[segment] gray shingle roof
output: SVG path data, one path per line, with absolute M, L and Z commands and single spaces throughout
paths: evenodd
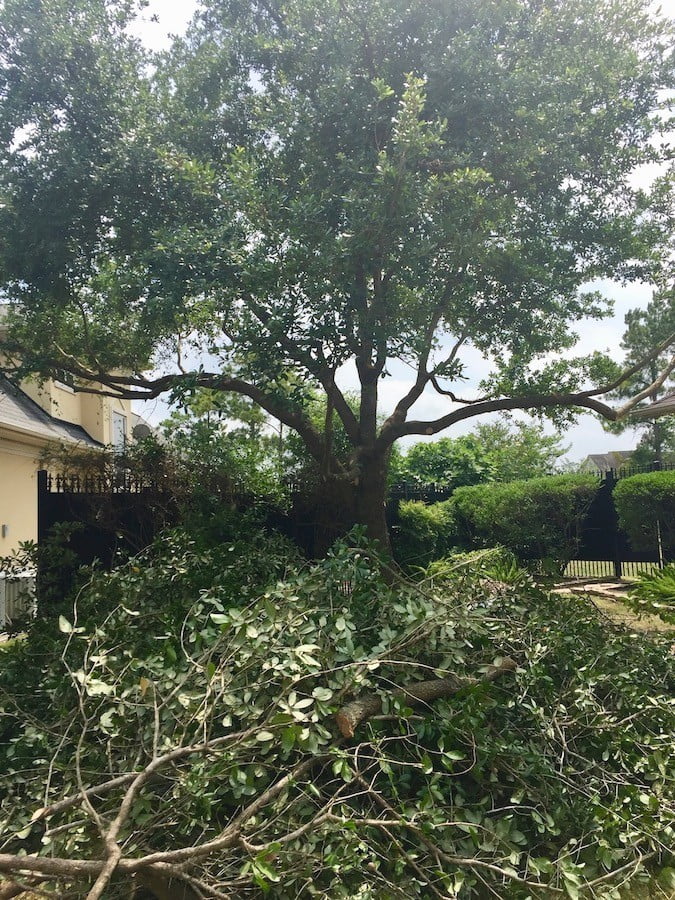
M 582 463 L 582 468 L 595 468 L 601 472 L 620 468 L 628 463 L 634 452 L 632 449 L 628 451 L 611 451 L 607 453 L 599 454 L 590 454 Z
M 91 446 L 100 446 L 100 444 L 92 439 L 82 427 L 53 418 L 23 392 L 0 375 L 0 426 L 6 425 L 46 440 L 84 443 Z
M 667 395 L 654 403 L 636 410 L 634 414 L 634 419 L 648 419 L 658 417 L 662 415 L 675 414 L 675 392 Z

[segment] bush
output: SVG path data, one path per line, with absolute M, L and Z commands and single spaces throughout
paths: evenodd
M 648 574 L 642 574 L 628 597 L 629 604 L 640 613 L 656 614 L 667 622 L 675 623 L 675 564 L 671 564 L 658 571 Z
M 658 523 L 664 553 L 670 558 L 675 558 L 675 471 L 666 471 L 639 474 L 620 480 L 614 489 L 613 495 L 620 526 L 627 534 L 634 548 L 638 550 L 652 550 L 657 546 L 658 536 Z
M 672 661 L 663 644 L 640 641 L 599 621 L 595 610 L 580 598 L 558 603 L 552 621 L 550 598 L 494 553 L 451 561 L 417 584 L 389 585 L 382 580 L 378 560 L 357 535 L 315 566 L 302 565 L 287 544 L 265 538 L 207 549 L 193 544 L 186 534 L 173 533 L 144 555 L 110 574 L 97 573 L 55 635 L 42 623 L 4 653 L 0 677 L 0 802 L 3 848 L 0 871 L 44 874 L 60 896 L 83 898 L 113 847 L 121 852 L 105 900 L 131 897 L 139 883 L 159 896 L 169 896 L 167 880 L 180 897 L 364 898 L 454 896 L 459 898 L 547 896 L 552 891 L 577 898 L 591 881 L 593 896 L 605 896 L 630 873 L 673 862 L 673 780 L 667 765 L 674 726 Z M 413 710 L 409 695 L 393 689 L 443 677 L 453 690 Z M 352 699 L 371 708 L 351 738 L 339 735 L 335 713 Z M 519 664 L 499 681 L 482 677 L 506 653 Z M 510 585 L 495 579 L 504 570 Z
M 495 485 L 482 485 L 457 489 L 448 502 L 451 508 L 455 543 L 467 549 L 499 545 L 511 550 L 520 561 L 552 560 L 561 572 L 577 550 L 582 524 L 598 488 L 598 480 L 592 475 L 559 475 Z
M 452 531 L 450 520 L 450 509 L 447 503 L 426 504 L 419 501 L 401 501 L 399 508 L 399 521 L 392 531 L 392 541 L 394 556 L 398 563 L 406 567 L 413 566 L 425 566 L 444 555 L 449 548 L 448 539 Z

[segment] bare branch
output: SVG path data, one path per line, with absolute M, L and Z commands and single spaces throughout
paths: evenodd
M 275 334 L 275 338 L 291 357 L 307 369 L 320 383 L 333 404 L 344 425 L 346 431 L 350 439 L 355 443 L 358 439 L 358 422 L 348 403 L 336 383 L 334 370 L 323 357 L 322 349 L 319 345 L 315 349 L 318 358 L 313 358 L 310 352 L 302 349 L 298 342 L 284 334 Z M 247 307 L 253 313 L 261 324 L 267 327 L 272 316 L 251 297 L 247 295 L 246 300 Z
M 642 400 L 647 398 L 655 391 L 661 388 L 669 376 L 675 369 L 675 353 L 671 359 L 668 365 L 654 381 L 647 387 L 641 391 L 617 410 L 617 418 L 622 419 L 635 408 Z
M 452 412 L 438 419 L 430 421 L 411 421 L 390 429 L 388 433 L 381 433 L 380 441 L 386 446 L 402 436 L 417 434 L 431 436 L 460 421 L 486 413 L 519 409 L 541 409 L 559 406 L 566 407 L 578 406 L 590 409 L 612 421 L 617 419 L 616 411 L 610 406 L 583 393 L 542 395 L 534 394 L 518 397 L 479 401 L 461 409 Z
M 380 433 L 379 444 L 386 447 L 402 436 L 417 434 L 431 436 L 462 420 L 487 413 L 520 409 L 541 409 L 555 407 L 580 407 L 590 409 L 612 422 L 624 418 L 645 398 L 662 386 L 675 369 L 675 355 L 672 356 L 657 378 L 646 388 L 617 409 L 597 398 L 614 390 L 675 343 L 675 332 L 631 367 L 625 370 L 614 380 L 599 387 L 583 391 L 555 394 L 528 394 L 520 397 L 468 400 L 458 397 L 451 391 L 443 389 L 437 382 L 434 373 L 430 373 L 428 380 L 437 392 L 448 397 L 454 402 L 463 404 L 465 409 L 455 410 L 440 418 L 428 421 L 394 422 L 393 416 L 388 419 Z
M 654 360 L 662 353 L 667 350 L 675 344 L 675 331 L 651 351 L 640 359 L 631 367 L 621 372 L 619 376 L 611 382 L 606 384 L 599 388 L 593 389 L 582 393 L 586 396 L 596 396 L 608 393 L 616 389 L 625 381 L 645 368 L 646 365 Z M 672 370 L 675 363 L 675 355 L 665 368 L 665 379 Z M 649 390 L 655 389 L 654 385 L 651 385 Z M 661 376 L 655 380 L 658 381 Z
M 415 382 L 409 391 L 397 404 L 392 414 L 384 424 L 384 428 L 399 422 L 405 421 L 406 414 L 411 407 L 422 394 L 430 378 L 430 374 L 427 370 L 428 361 L 430 356 L 434 338 L 441 316 L 441 312 L 439 308 L 433 315 L 425 331 L 422 351 L 418 360 L 417 373 Z
M 49 806 L 37 810 L 31 818 L 31 822 L 37 822 L 59 814 L 81 803 L 84 798 L 98 797 L 131 783 L 142 773 L 132 772 L 114 778 L 71 796 L 65 798 Z M 212 752 L 225 744 L 249 737 L 257 729 L 250 729 L 245 731 L 237 732 L 206 741 L 177 748 L 159 758 L 160 765 L 155 766 L 153 772 L 162 766 L 174 762 L 189 755 Z

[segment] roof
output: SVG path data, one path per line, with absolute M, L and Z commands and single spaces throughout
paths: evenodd
M 634 413 L 633 418 L 638 419 L 649 419 L 658 417 L 669 414 L 675 414 L 675 392 L 672 392 L 661 399 L 653 403 L 639 409 Z
M 632 449 L 625 451 L 613 451 L 601 454 L 591 454 L 582 462 L 582 467 L 593 467 L 602 472 L 620 468 L 626 464 L 630 459 L 634 452 Z
M 84 443 L 96 447 L 101 445 L 92 439 L 82 427 L 53 418 L 24 393 L 5 378 L 0 376 L 0 427 L 4 425 L 46 440 Z

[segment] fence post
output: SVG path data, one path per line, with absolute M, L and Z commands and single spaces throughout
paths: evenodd
M 46 536 L 47 529 L 48 525 L 46 520 L 48 487 L 48 474 L 47 470 L 37 470 L 37 543 L 40 544 Z
M 658 564 L 660 569 L 663 569 L 665 564 L 664 559 L 662 537 L 661 531 L 660 520 L 657 519 L 656 523 L 657 535 Z

